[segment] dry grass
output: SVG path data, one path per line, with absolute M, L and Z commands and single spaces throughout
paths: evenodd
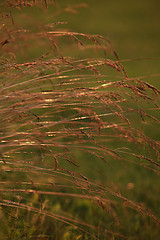
M 0 41 L 1 48 L 0 69 L 1 84 L 0 93 L 0 116 L 1 120 L 0 145 L 1 169 L 0 206 L 10 208 L 15 208 L 17 217 L 21 208 L 31 212 L 49 217 L 76 227 L 96 239 L 96 235 L 91 232 L 103 233 L 105 230 L 70 215 L 67 211 L 56 214 L 52 208 L 53 196 L 64 199 L 85 199 L 103 209 L 116 223 L 120 221 L 117 211 L 117 206 L 121 206 L 126 209 L 131 208 L 143 215 L 147 215 L 159 224 L 159 219 L 143 206 L 132 201 L 121 194 L 119 190 L 93 180 L 83 173 L 84 163 L 81 158 L 89 155 L 91 161 L 93 157 L 105 162 L 107 169 L 113 161 L 130 162 L 141 166 L 159 175 L 159 153 L 160 145 L 159 141 L 152 139 L 143 132 L 142 125 L 151 122 L 159 125 L 159 120 L 150 111 L 155 112 L 159 109 L 157 101 L 160 91 L 142 78 L 129 78 L 122 64 L 109 41 L 98 35 L 93 36 L 62 29 L 62 22 L 55 23 L 52 29 L 47 27 L 41 28 L 39 32 L 33 32 L 27 29 L 19 29 L 12 14 L 12 9 L 18 8 L 21 14 L 24 6 L 34 6 L 34 1 L 6 1 L 2 7 L 4 13 L 1 18 Z M 44 53 L 30 62 L 25 49 L 33 50 L 37 45 L 44 48 Z M 121 234 L 107 229 L 107 234 L 123 237 Z M 114 141 L 121 141 L 123 147 L 114 147 Z M 89 51 L 95 52 L 91 58 L 85 56 Z M 78 55 L 82 56 L 84 51 L 85 58 L 73 57 Z M 49 45 L 50 52 L 45 52 Z M 139 150 L 135 152 L 135 146 Z M 45 2 L 46 8 L 49 3 Z M 107 56 L 112 56 L 108 60 Z M 33 196 L 37 196 L 35 201 Z

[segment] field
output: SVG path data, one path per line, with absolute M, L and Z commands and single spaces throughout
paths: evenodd
M 1 66 L 0 76 L 1 80 L 0 111 L 1 124 L 0 137 L 1 176 L 0 201 L 0 217 L 2 224 L 0 231 L 0 239 L 41 239 L 45 240 L 104 239 L 127 239 L 134 240 L 159 239 L 160 230 L 159 163 L 160 137 L 159 122 L 159 67 L 160 61 L 159 2 L 155 0 L 151 1 L 90 1 L 61 1 L 12 1 L 2 2 L 0 11 L 1 21 L 0 36 Z

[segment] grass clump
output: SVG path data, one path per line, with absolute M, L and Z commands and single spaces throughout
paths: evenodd
M 157 201 L 152 207 L 152 197 L 142 192 L 138 192 L 136 186 L 141 185 L 138 174 L 147 179 L 149 175 L 156 181 L 159 175 L 159 154 L 160 142 L 147 134 L 145 127 L 150 126 L 157 130 L 159 125 L 158 113 L 158 98 L 160 91 L 142 78 L 129 78 L 123 65 L 109 40 L 99 35 L 89 35 L 68 30 L 65 22 L 41 23 L 35 19 L 34 12 L 41 12 L 48 20 L 48 9 L 53 7 L 55 15 L 68 11 L 72 12 L 82 5 L 67 6 L 62 9 L 57 2 L 41 1 L 8 1 L 1 3 L 1 56 L 0 60 L 1 68 L 0 108 L 1 126 L 0 138 L 1 176 L 0 218 L 5 223 L 1 231 L 1 236 L 12 239 L 120 239 L 128 237 L 144 239 L 149 237 L 156 238 L 159 233 L 159 213 L 156 214 Z M 150 230 L 145 231 L 148 225 Z M 137 199 L 141 195 L 138 203 Z

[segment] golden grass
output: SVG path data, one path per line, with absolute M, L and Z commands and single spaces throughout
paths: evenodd
M 2 175 L 0 188 L 1 196 L 0 205 L 18 209 L 26 209 L 61 221 L 70 225 L 76 226 L 83 231 L 90 234 L 85 228 L 98 229 L 93 225 L 72 216 L 68 217 L 67 213 L 59 214 L 52 213 L 51 206 L 42 199 L 49 199 L 50 195 L 64 198 L 87 199 L 109 213 L 111 217 L 117 222 L 116 206 L 120 204 L 126 208 L 132 208 L 140 213 L 147 215 L 159 223 L 159 219 L 144 207 L 128 199 L 118 191 L 90 179 L 81 172 L 81 164 L 85 164 L 79 156 L 79 152 L 84 159 L 86 154 L 108 164 L 114 160 L 125 162 L 128 161 L 146 168 L 159 175 L 159 153 L 160 145 L 159 141 L 152 139 L 142 131 L 143 122 L 149 124 L 150 121 L 159 125 L 159 119 L 148 112 L 158 110 L 158 99 L 160 91 L 142 78 L 129 78 L 121 61 L 109 41 L 98 35 L 89 35 L 58 29 L 51 30 L 46 27 L 41 31 L 35 33 L 27 29 L 19 29 L 12 14 L 12 9 L 16 7 L 23 11 L 23 7 L 32 6 L 40 1 L 6 1 L 3 7 L 8 10 L 1 19 L 2 23 L 0 31 L 1 56 L 0 61 L 1 66 L 0 75 L 1 79 L 0 98 L 0 114 L 1 122 L 0 143 L 1 171 Z M 26 46 L 32 49 L 38 45 L 43 46 L 49 44 L 50 52 L 45 53 L 32 61 L 23 60 L 25 53 Z M 85 51 L 96 51 L 94 57 L 74 57 L 73 55 Z M 123 147 L 114 147 L 114 140 L 123 142 Z M 32 194 L 37 194 L 38 200 L 36 204 L 33 203 Z M 108 230 L 110 234 L 117 235 L 118 233 Z M 56 28 L 62 25 L 62 23 L 55 23 Z M 64 55 L 63 51 L 67 54 L 72 51 L 71 56 Z M 104 57 L 109 53 L 113 57 L 109 58 Z M 49 4 L 44 0 L 44 4 L 47 8 Z M 134 117 L 138 120 L 138 124 L 134 122 Z M 135 145 L 139 152 L 135 151 Z M 104 232 L 103 228 L 98 230 Z

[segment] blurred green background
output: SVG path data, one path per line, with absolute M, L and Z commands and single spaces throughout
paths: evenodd
M 20 22 L 19 19 L 20 10 L 17 14 L 13 14 L 16 23 L 30 29 L 34 28 L 36 26 L 32 21 L 39 22 L 40 26 L 58 21 L 63 22 L 61 21 L 68 22 L 63 27 L 74 31 L 89 34 L 99 34 L 109 39 L 113 45 L 121 60 L 132 59 L 144 59 L 142 60 L 125 63 L 127 71 L 130 77 L 132 77 L 159 73 L 160 59 L 160 16 L 159 12 L 160 4 L 159 0 L 143 0 L 139 1 L 137 0 L 133 1 L 121 0 L 123 1 L 116 0 L 112 1 L 104 0 L 99 1 L 85 0 L 86 1 L 78 0 L 59 0 L 56 7 L 51 5 L 48 9 L 26 8 L 26 18 L 23 10 L 23 15 Z M 67 10 L 66 6 L 70 7 L 73 5 L 78 6 L 72 10 Z M 65 12 L 62 11 L 63 7 L 66 8 Z M 32 16 L 30 20 L 28 16 Z M 16 19 L 16 15 L 19 17 Z
M 160 13 L 159 15 L 160 2 L 157 0 L 145 0 L 137 1 L 139 0 L 131 1 L 124 0 L 120 1 L 118 0 L 110 1 L 106 0 L 96 1 L 87 0 L 83 2 L 88 6 L 83 8 L 79 9 L 77 14 L 66 14 L 61 17 L 56 17 L 56 20 L 63 20 L 68 22 L 67 27 L 71 28 L 72 30 L 89 34 L 99 34 L 109 38 L 115 49 L 119 55 L 120 59 L 135 59 L 152 58 L 152 60 L 146 60 L 133 62 L 127 64 L 127 70 L 130 76 L 138 76 L 159 73 L 160 59 Z M 84 1 L 70 1 L 68 2 L 71 4 L 77 4 Z M 57 1 L 66 4 L 68 1 Z

